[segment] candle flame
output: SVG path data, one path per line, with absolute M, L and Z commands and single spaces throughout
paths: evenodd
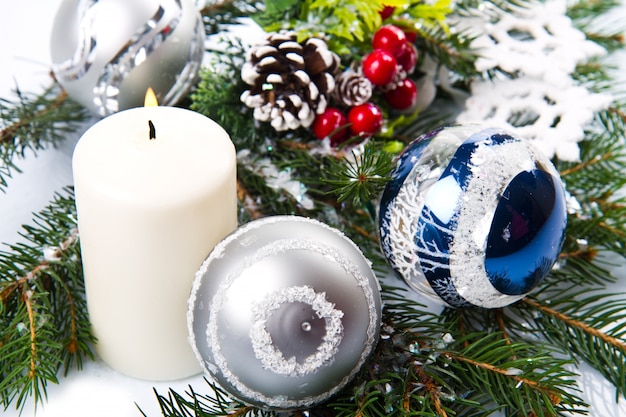
M 150 86 L 146 92 L 144 103 L 144 107 L 149 107 L 158 106 L 158 101 L 156 96 L 155 93 L 151 87 Z

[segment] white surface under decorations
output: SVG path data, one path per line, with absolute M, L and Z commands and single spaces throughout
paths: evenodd
M 101 362 L 86 362 L 83 371 L 72 371 L 66 379 L 61 376 L 60 385 L 49 385 L 47 403 L 35 411 L 31 406 L 25 409 L 23 416 L 52 417 L 140 416 L 137 404 L 150 416 L 160 416 L 152 387 L 164 394 L 169 386 L 182 393 L 189 383 L 199 392 L 206 392 L 205 384 L 200 375 L 180 381 L 157 383 L 132 379 L 116 373 Z M 11 2 L 4 0 L 0 3 L 0 31 L 2 64 L 0 68 L 0 97 L 8 98 L 17 84 L 23 92 L 36 92 L 51 83 L 48 74 L 50 68 L 49 47 L 49 36 L 53 17 L 60 0 L 23 0 Z M 14 242 L 19 239 L 18 231 L 21 224 L 31 223 L 32 213 L 41 210 L 51 199 L 55 191 L 59 191 L 65 186 L 71 184 L 71 154 L 81 131 L 70 137 L 57 149 L 49 149 L 38 153 L 36 157 L 29 153 L 24 160 L 17 161 L 23 172 L 10 180 L 7 192 L 0 195 L 0 242 Z M 626 401 L 622 400 L 616 405 L 614 388 L 583 363 L 579 369 L 582 373 L 580 380 L 583 397 L 592 404 L 590 417 L 613 417 L 626 416 Z M 616 291 L 626 291 L 626 268 L 622 267 L 619 275 L 623 278 L 610 289 Z M 626 2 L 619 13 L 615 13 L 608 18 L 620 26 L 626 14 Z M 626 68 L 626 53 L 620 53 L 617 57 L 623 73 Z M 15 417 L 19 414 L 10 408 L 3 415 Z

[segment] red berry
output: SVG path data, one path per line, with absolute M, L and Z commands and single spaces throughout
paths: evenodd
M 403 46 L 396 56 L 397 62 L 404 70 L 407 74 L 411 74 L 414 70 L 417 62 L 418 54 L 416 47 L 412 43 L 406 42 L 403 45 Z
M 354 107 L 348 112 L 348 122 L 351 123 L 350 128 L 353 134 L 369 136 L 379 131 L 382 126 L 383 118 L 381 110 L 375 105 L 371 103 L 365 103 Z
M 363 74 L 375 85 L 382 86 L 387 84 L 394 80 L 397 74 L 397 60 L 392 54 L 386 51 L 378 49 L 365 56 L 362 63 Z
M 413 31 L 405 31 L 405 36 L 407 41 L 414 44 L 417 39 L 417 32 Z
M 406 36 L 403 30 L 396 26 L 392 25 L 384 25 L 373 35 L 372 44 L 373 49 L 382 49 L 395 55 L 406 41 Z
M 399 85 L 394 89 L 389 91 L 385 94 L 385 98 L 391 107 L 400 110 L 405 110 L 409 109 L 415 105 L 417 98 L 417 88 L 415 84 L 412 80 L 407 78 L 401 81 Z
M 379 13 L 382 19 L 383 20 L 384 20 L 391 16 L 393 13 L 395 9 L 395 7 L 393 6 L 384 6 L 384 7 Z
M 331 143 L 334 146 L 343 142 L 349 136 L 349 130 L 346 128 L 339 130 L 338 129 L 347 124 L 347 117 L 338 109 L 330 107 L 321 114 L 316 117 L 312 126 L 313 133 L 320 140 L 325 138 L 332 134 L 330 137 Z

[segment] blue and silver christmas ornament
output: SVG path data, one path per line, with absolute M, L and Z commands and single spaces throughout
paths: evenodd
M 460 126 L 441 129 L 422 136 L 410 144 L 399 156 L 395 170 L 381 197 L 378 216 L 378 225 L 382 250 L 391 266 L 412 288 L 454 307 L 469 307 L 498 308 L 514 303 L 528 294 L 548 273 L 557 260 L 563 242 L 567 216 L 564 190 L 558 174 L 549 159 L 529 144 L 499 129 L 484 129 L 474 126 Z

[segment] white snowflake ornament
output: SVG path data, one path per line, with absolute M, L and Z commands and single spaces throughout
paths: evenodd
M 458 22 L 457 29 L 468 30 L 467 24 L 475 25 L 482 29 L 469 46 L 481 56 L 474 63 L 477 70 L 484 71 L 499 67 L 509 73 L 521 72 L 527 76 L 543 78 L 552 82 L 557 82 L 575 71 L 576 65 L 593 57 L 602 56 L 606 51 L 594 42 L 587 40 L 584 34 L 573 26 L 571 20 L 565 15 L 567 2 L 560 0 L 537 2 L 526 8 L 518 7 L 514 15 L 487 3 L 482 8 L 476 9 L 475 13 L 480 13 L 481 18 Z M 485 12 L 483 8 L 488 8 L 490 12 Z
M 594 113 L 607 108 L 613 99 L 609 96 L 592 92 L 576 83 L 572 77 L 578 65 L 606 53 L 602 47 L 586 39 L 584 33 L 575 28 L 566 13 L 566 2 L 562 0 L 532 3 L 527 7 L 513 7 L 514 12 L 505 11 L 489 3 L 484 3 L 469 15 L 458 19 L 453 26 L 455 31 L 471 35 L 474 39 L 470 47 L 481 56 L 475 62 L 475 67 L 479 72 L 500 69 L 510 74 L 509 78 L 497 78 L 487 81 L 477 81 L 471 85 L 471 96 L 466 102 L 465 109 L 457 118 L 458 123 L 476 123 L 503 128 L 512 133 L 529 140 L 551 158 L 555 157 L 565 161 L 575 161 L 579 159 L 578 142 L 584 138 L 584 128 L 592 120 Z
M 612 99 L 609 95 L 593 93 L 581 86 L 575 85 L 570 78 L 567 87 L 559 87 L 545 81 L 528 77 L 515 79 L 504 79 L 493 81 L 481 81 L 473 83 L 471 97 L 467 99 L 464 110 L 457 118 L 458 123 L 480 123 L 485 125 L 503 128 L 529 140 L 548 157 L 555 157 L 564 161 L 579 161 L 579 151 L 578 142 L 584 138 L 584 126 L 591 122 L 595 112 L 606 109 Z

